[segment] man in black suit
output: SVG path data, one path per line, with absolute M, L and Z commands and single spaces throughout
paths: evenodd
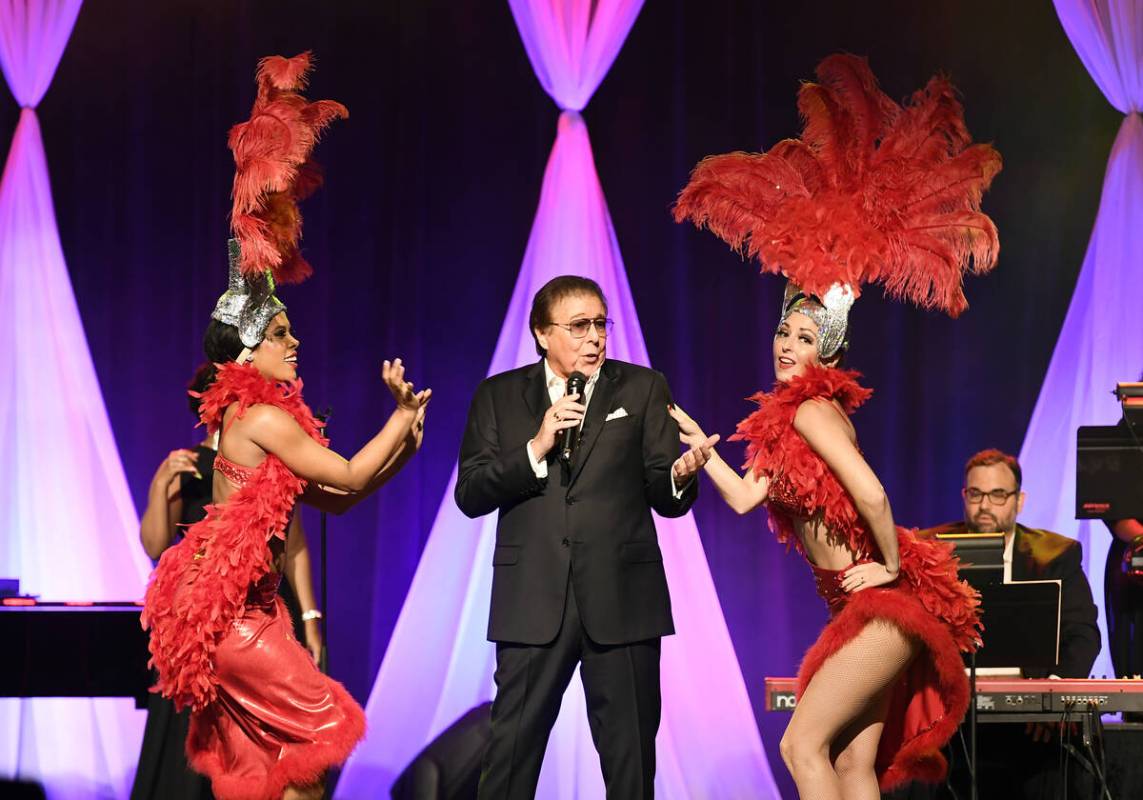
M 1061 580 L 1061 603 L 1059 661 L 1052 669 L 1026 671 L 1025 677 L 1087 678 L 1100 649 L 1100 634 L 1096 623 L 1097 613 L 1088 581 L 1082 567 L 1082 547 L 1078 541 L 1049 531 L 1029 528 L 1017 523 L 1016 519 L 1024 506 L 1025 494 L 1021 489 L 1022 471 L 1017 458 L 990 448 L 976 454 L 966 463 L 963 496 L 965 522 L 946 525 L 932 531 L 936 533 L 975 532 L 1003 532 L 1005 536 L 1005 581 L 1046 580 L 1057 579 Z
M 492 712 L 492 732 L 480 782 L 480 798 L 533 798 L 548 738 L 576 664 L 580 665 L 590 726 L 610 798 L 652 797 L 655 769 L 655 738 L 660 719 L 659 657 L 661 637 L 673 633 L 670 600 L 651 510 L 667 517 L 682 516 L 698 494 L 695 476 L 709 454 L 704 448 L 679 456 L 679 431 L 668 413 L 670 395 L 665 378 L 657 371 L 605 358 L 609 322 L 603 293 L 593 280 L 563 275 L 543 286 L 534 298 L 529 324 L 541 359 L 538 363 L 487 378 L 472 401 L 460 454 L 455 499 L 462 512 L 471 517 L 499 512 L 488 637 L 497 644 L 496 695 Z M 577 442 L 571 460 L 562 461 L 559 441 L 567 429 L 575 429 Z M 582 395 L 565 393 L 566 380 L 576 370 L 588 378 Z
M 1096 623 L 1097 611 L 1082 564 L 1082 547 L 1076 540 L 1045 530 L 1031 529 L 1015 522 L 1025 503 L 1020 464 L 1016 458 L 993 448 L 973 455 L 966 464 L 963 492 L 964 521 L 935 528 L 924 533 L 1005 533 L 1004 580 L 1011 581 L 1060 579 L 1061 589 L 1059 660 L 1052 669 L 1025 669 L 1025 678 L 1087 678 L 1100 648 L 1100 634 Z M 1059 770 L 1059 745 L 1052 725 L 1029 725 L 1026 729 L 998 723 L 978 726 L 979 789 L 981 798 L 1053 798 L 1061 789 L 1063 778 Z M 953 748 L 953 785 L 967 785 L 967 772 L 957 748 Z M 1083 772 L 1074 762 L 1069 771 L 1072 782 Z

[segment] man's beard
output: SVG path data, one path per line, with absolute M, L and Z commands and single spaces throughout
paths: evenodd
M 1006 531 L 1010 525 L 1006 526 L 1002 525 L 1003 520 L 991 515 L 985 515 L 982 522 L 978 516 L 971 517 L 968 526 L 971 532 L 976 533 L 991 533 L 995 532 Z

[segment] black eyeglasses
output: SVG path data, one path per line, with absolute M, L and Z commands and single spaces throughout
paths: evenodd
M 600 338 L 605 338 L 608 334 L 614 324 L 613 320 L 605 318 L 595 318 L 593 319 L 578 319 L 566 324 L 553 322 L 551 324 L 567 330 L 574 339 L 582 339 L 586 337 L 589 331 L 593 326 Z
M 976 488 L 966 488 L 961 491 L 964 497 L 970 504 L 977 504 L 982 502 L 984 497 L 988 497 L 991 504 L 995 506 L 999 506 L 1005 504 L 1011 496 L 1018 494 L 1019 490 L 1008 491 L 1001 489 L 995 489 L 988 492 L 985 492 Z

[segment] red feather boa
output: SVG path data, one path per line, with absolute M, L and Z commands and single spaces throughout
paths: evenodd
M 756 476 L 766 475 L 771 481 L 771 495 L 795 502 L 791 510 L 796 516 L 811 517 L 820 510 L 828 527 L 854 552 L 869 553 L 869 536 L 854 507 L 853 500 L 825 463 L 793 428 L 794 418 L 801 404 L 809 400 L 823 398 L 838 401 L 847 414 L 851 414 L 872 395 L 872 391 L 859 385 L 857 372 L 807 365 L 804 374 L 784 383 L 778 382 L 771 393 L 760 392 L 749 398 L 759 405 L 759 409 L 740 422 L 731 440 L 747 441 L 746 468 L 750 468 Z M 774 503 L 769 503 L 770 526 L 780 541 L 787 544 L 793 543 L 800 549 L 789 515 L 775 512 Z
M 267 454 L 245 485 L 233 492 L 225 504 L 208 506 L 206 518 L 187 529 L 184 539 L 164 552 L 147 588 L 142 616 L 143 628 L 150 628 L 150 664 L 159 674 L 154 690 L 173 700 L 178 708 L 202 709 L 217 697 L 212 658 L 218 640 L 243 609 L 249 588 L 272 569 L 267 544 L 271 537 L 283 538 L 297 497 L 306 485 L 274 454 Z M 279 385 L 266 379 L 250 365 L 227 364 L 220 367 L 216 381 L 202 394 L 201 419 L 211 432 L 219 430 L 226 408 L 237 403 L 236 420 L 253 404 L 274 405 L 290 414 L 312 438 L 326 445 L 319 423 L 301 398 L 302 381 Z
M 779 541 L 803 551 L 794 529 L 793 517 L 808 518 L 820 515 L 833 534 L 857 556 L 876 559 L 881 556 L 864 521 L 859 516 L 852 498 L 827 465 L 794 428 L 794 418 L 801 403 L 815 399 L 833 400 L 849 414 L 869 399 L 873 391 L 858 385 L 859 372 L 807 365 L 803 374 L 785 383 L 779 382 L 771 393 L 758 393 L 751 398 L 760 408 L 741 422 L 731 439 L 747 441 L 746 467 L 771 479 L 767 507 L 769 523 Z M 946 622 L 959 649 L 967 651 L 979 642 L 979 598 L 974 590 L 958 578 L 957 564 L 951 545 L 917 538 L 914 531 L 898 527 L 898 540 L 902 579 L 911 587 L 926 610 Z

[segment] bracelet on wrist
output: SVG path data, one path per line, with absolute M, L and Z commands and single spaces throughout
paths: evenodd
M 319 609 L 311 609 L 303 612 L 301 615 L 301 619 L 305 622 L 322 619 L 324 615 Z

